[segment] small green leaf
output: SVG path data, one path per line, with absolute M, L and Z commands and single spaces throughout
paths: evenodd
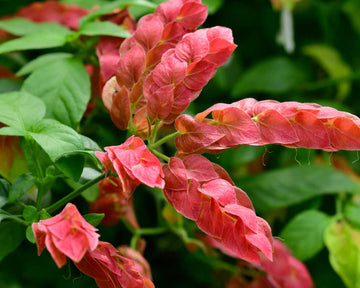
M 18 200 L 28 192 L 35 186 L 35 180 L 32 174 L 23 174 L 21 175 L 15 179 L 11 187 L 10 186 L 9 197 L 9 202 L 14 202 Z
M 27 227 L 26 232 L 26 239 L 31 243 L 35 244 L 36 242 L 34 233 L 31 225 Z
M 2 261 L 4 257 L 11 253 L 12 252 L 21 244 L 25 237 L 25 227 L 22 225 L 15 222 L 5 221 L 7 222 L 4 222 L 0 223 L 0 261 Z
M 203 0 L 202 3 L 208 6 L 208 11 L 209 15 L 211 15 L 218 11 L 224 3 L 224 0 Z
M 41 33 L 30 34 L 16 39 L 10 40 L 0 44 L 0 54 L 5 53 L 16 51 L 43 49 L 53 48 L 60 47 L 64 46 L 67 41 L 67 35 L 62 33 L 46 32 L 39 32 Z
M 125 38 L 129 37 L 131 35 L 126 29 L 111 22 L 88 22 L 83 25 L 79 31 L 80 35 L 95 36 L 102 35 L 118 37 Z
M 95 10 L 91 13 L 86 16 L 81 18 L 80 21 L 80 29 L 82 29 L 83 25 L 88 22 L 92 21 L 97 18 L 112 11 L 117 8 L 124 8 L 128 6 L 138 6 L 153 9 L 157 8 L 155 4 L 148 1 L 142 0 L 119 0 L 106 4 L 105 4 L 98 9 Z
M 84 218 L 87 222 L 95 227 L 99 225 L 104 217 L 105 215 L 104 213 L 98 214 L 100 213 L 88 213 L 90 214 L 86 214 L 83 216 Z
M 358 0 L 346 0 L 348 1 L 344 1 L 342 5 L 343 5 L 342 9 L 348 17 L 356 31 L 360 34 L 360 17 L 359 19 L 360 11 L 360 4 Z
M 8 201 L 8 196 L 10 188 L 10 186 L 9 182 L 4 179 L 0 179 L 0 208 L 4 206 Z
M 0 94 L 0 122 L 1 122 L 13 128 L 16 128 L 20 130 L 27 130 L 34 124 L 43 118 L 45 114 L 45 106 L 42 100 L 28 93 L 24 92 L 9 92 L 11 93 Z
M 53 217 L 44 209 L 43 208 L 40 212 L 40 219 L 43 220 L 49 219 Z
M 303 53 L 308 56 L 317 61 L 320 66 L 327 72 L 331 79 L 335 79 L 345 77 L 351 74 L 352 70 L 350 66 L 344 61 L 338 51 L 334 48 L 330 46 L 319 44 L 315 44 L 306 46 L 302 49 Z M 350 81 L 344 81 L 337 85 L 338 89 L 338 95 L 337 95 L 340 100 L 344 99 L 350 91 L 351 85 Z
M 19 76 L 23 76 L 29 74 L 42 67 L 44 67 L 54 62 L 62 59 L 69 58 L 73 57 L 73 55 L 69 53 L 65 53 L 59 52 L 57 53 L 51 53 L 40 56 L 24 65 L 16 74 Z
M 67 28 L 57 23 L 51 22 L 46 22 L 40 23 L 34 22 L 24 18 L 13 18 L 9 19 L 0 21 L 0 28 L 14 35 L 20 36 L 43 32 L 50 32 L 67 35 L 72 32 Z
M 360 187 L 353 179 L 343 173 L 338 171 L 331 167 L 319 166 L 296 166 L 288 168 L 279 169 L 252 176 L 236 181 L 237 185 L 247 192 L 257 211 L 261 212 L 265 212 L 298 204 L 315 197 L 326 194 L 348 193 L 355 194 L 360 194 Z
M 31 223 L 36 222 L 38 221 L 39 215 L 38 211 L 37 211 L 36 207 L 32 206 L 26 206 L 23 211 L 23 216 L 25 220 L 31 222 Z
M 325 234 L 325 243 L 330 253 L 329 257 L 331 265 L 344 282 L 348 288 L 360 288 L 360 231 L 352 227 L 344 221 L 333 221 L 326 231 Z
M 273 58 L 261 62 L 255 65 L 245 72 L 236 84 L 232 91 L 232 96 L 237 97 L 245 94 L 262 92 L 263 93 L 275 94 L 286 93 L 304 83 L 306 79 L 306 74 L 292 61 L 289 58 L 281 57 Z
M 46 106 L 46 117 L 53 118 L 71 127 L 75 128 L 85 112 L 91 93 L 89 76 L 80 60 L 75 58 L 63 58 L 35 70 L 25 81 L 23 86 L 23 90 L 31 93 L 41 98 L 44 102 Z
M 280 237 L 284 239 L 286 244 L 292 251 L 295 257 L 302 261 L 308 260 L 317 254 L 324 246 L 324 233 L 326 229 L 330 223 L 331 218 L 327 215 L 319 211 L 311 210 L 300 213 L 294 217 L 286 226 L 281 233 Z
M 359 228 L 360 228 L 360 206 L 353 203 L 347 203 L 344 210 L 344 214 L 347 220 L 349 220 L 351 223 Z

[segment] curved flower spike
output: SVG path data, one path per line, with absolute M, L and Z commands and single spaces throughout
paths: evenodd
M 92 251 L 97 247 L 99 234 L 96 233 L 97 229 L 85 221 L 74 204 L 68 203 L 61 213 L 47 220 L 41 220 L 37 223 L 33 223 L 32 227 L 35 237 L 39 255 L 41 254 L 45 247 L 47 248 L 58 267 L 62 267 L 66 262 L 66 257 L 68 257 L 76 263 L 80 261 L 87 251 Z

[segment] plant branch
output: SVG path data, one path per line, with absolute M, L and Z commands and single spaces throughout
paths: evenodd
M 177 131 L 164 137 L 158 141 L 154 143 L 151 146 L 150 144 L 151 148 L 155 149 L 168 141 L 180 135 L 182 133 L 178 131 Z

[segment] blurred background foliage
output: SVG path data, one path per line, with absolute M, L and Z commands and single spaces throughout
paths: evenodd
M 216 75 L 204 89 L 199 97 L 188 109 L 188 113 L 195 114 L 218 102 L 230 103 L 247 97 L 253 97 L 259 100 L 314 102 L 360 115 L 360 2 L 356 0 L 302 0 L 296 3 L 292 10 L 295 48 L 292 53 L 287 53 L 283 46 L 278 44 L 277 37 L 281 27 L 281 11 L 273 8 L 269 0 L 203 0 L 209 7 L 210 16 L 203 26 L 208 27 L 220 25 L 230 27 L 233 31 L 235 42 L 238 46 L 229 62 L 219 69 Z M 359 184 L 360 160 L 357 152 L 326 153 L 321 151 L 302 149 L 290 149 L 278 146 L 246 147 L 230 150 L 218 155 L 207 155 L 211 160 L 218 163 L 228 171 L 238 186 L 248 193 L 259 215 L 268 220 L 273 229 L 273 234 L 283 239 L 297 257 L 306 263 L 317 287 L 346 287 L 329 262 L 329 253 L 325 246 L 323 234 L 330 222 L 330 216 L 338 215 L 339 211 L 345 215 L 348 222 L 356 229 L 360 227 Z M 162 235 L 147 238 L 145 256 L 151 265 L 156 287 L 194 287 L 223 287 L 230 275 L 226 269 L 211 261 L 200 250 L 190 254 L 175 235 Z M 22 246 L 0 262 L 0 288 L 23 287 L 94 287 L 95 283 L 71 266 L 58 270 L 46 252 L 37 258 L 35 246 L 24 242 Z M 91 115 L 82 122 L 81 132 L 96 141 L 101 147 L 121 143 L 126 137 L 112 123 L 100 102 Z M 135 202 L 136 211 L 141 226 L 146 227 L 156 226 L 156 202 L 153 191 L 141 187 L 136 191 Z M 99 227 L 102 239 L 117 245 L 128 243 L 131 236 L 120 222 L 116 227 Z M 0 55 L 0 64 L 15 72 L 42 51 Z M 29 0 L 0 0 L 0 16 L 13 14 L 20 8 L 33 2 Z M 22 78 L 8 79 L 0 79 L 0 92 L 16 90 L 21 86 Z M 88 8 L 108 2 L 104 0 L 62 0 Z M 69 189 L 66 183 L 58 181 L 56 188 L 59 197 Z M 190 221 L 184 220 L 189 231 L 197 231 L 195 225 Z M 138 17 L 147 11 L 137 8 L 130 10 Z M 76 204 L 86 210 L 87 203 L 79 198 Z M 233 259 L 224 257 L 223 262 L 236 263 Z M 170 145 L 165 148 L 174 151 L 174 147 Z

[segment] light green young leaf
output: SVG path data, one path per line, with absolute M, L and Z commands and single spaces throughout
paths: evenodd
M 46 106 L 46 117 L 56 119 L 62 123 L 75 128 L 85 112 L 91 93 L 89 76 L 80 60 L 75 58 L 64 58 L 54 62 L 52 62 L 35 70 L 25 81 L 22 89 L 40 97 L 44 102 Z
M 37 23 L 24 18 L 13 18 L 9 19 L 0 21 L 0 28 L 14 35 L 18 36 L 22 36 L 37 33 L 44 32 L 52 32 L 58 34 L 62 34 L 66 35 L 71 33 L 71 30 L 64 26 L 57 23 L 51 22 Z
M 81 35 L 94 36 L 102 35 L 126 38 L 130 36 L 130 34 L 127 30 L 122 27 L 110 22 L 88 22 L 83 24 L 79 32 Z
M 220 9 L 223 4 L 224 4 L 224 0 L 203 0 L 202 3 L 208 6 L 208 12 L 210 15 L 213 14 Z
M 128 6 L 138 6 L 153 9 L 157 8 L 155 4 L 148 1 L 142 0 L 119 0 L 108 3 L 102 6 L 98 9 L 95 10 L 91 13 L 80 19 L 80 29 L 82 29 L 83 25 L 88 22 L 90 22 L 99 17 L 112 11 L 117 8 L 124 8 Z
M 329 257 L 330 263 L 333 268 L 341 278 L 348 288 L 360 288 L 360 231 L 352 227 L 344 221 L 333 221 L 326 231 L 325 234 L 325 243 L 330 253 Z
M 16 51 L 43 49 L 53 48 L 60 47 L 64 46 L 67 41 L 67 35 L 63 33 L 56 33 L 56 31 L 48 32 L 50 31 L 45 31 L 39 33 L 29 34 L 19 38 L 13 40 L 7 41 L 1 44 L 0 45 L 0 54 L 5 53 Z
M 281 232 L 280 237 L 286 242 L 284 242 L 292 251 L 295 257 L 303 261 L 307 260 L 311 258 L 321 251 L 324 246 L 324 234 L 325 230 L 330 223 L 330 217 L 324 213 L 314 210 L 309 210 L 311 211 L 306 211 L 299 214 L 292 219 Z
M 78 133 L 71 128 L 53 119 L 44 119 L 38 123 L 33 128 L 29 133 L 35 140 L 44 150 L 49 156 L 52 161 L 55 162 L 61 157 L 74 151 L 83 149 L 83 144 L 81 139 Z
M 285 93 L 297 87 L 301 84 L 305 82 L 307 76 L 295 63 L 288 58 L 282 57 L 276 57 L 261 62 L 253 66 L 243 74 L 236 84 L 232 91 L 232 96 L 236 97 L 247 94 L 260 92 L 272 94 L 276 94 Z
M 333 47 L 321 44 L 315 44 L 306 46 L 302 49 L 303 53 L 318 62 L 318 63 L 327 73 L 331 79 L 337 79 L 345 77 L 349 75 L 353 72 L 351 67 L 344 61 L 338 51 Z M 351 88 L 351 82 L 347 81 L 344 81 L 337 85 L 338 91 L 337 95 L 338 99 L 342 100 L 346 97 L 349 92 Z
M 60 52 L 56 53 L 51 53 L 40 56 L 24 65 L 16 74 L 19 76 L 23 76 L 31 73 L 35 71 L 35 70 L 48 65 L 52 63 L 53 62 L 63 59 L 73 57 L 73 55 L 69 53 L 63 53 Z
M 88 213 L 90 214 L 86 214 L 83 216 L 86 221 L 90 224 L 95 227 L 98 226 L 104 217 L 106 215 L 103 213 Z
M 360 187 L 353 179 L 343 173 L 336 170 L 334 168 L 321 166 L 297 166 L 293 167 L 280 169 L 267 172 L 236 181 L 237 185 L 247 192 L 253 203 L 257 211 L 261 212 L 265 212 L 286 207 L 293 205 L 298 204 L 315 197 L 326 194 L 349 193 L 353 194 L 360 193 Z
M 45 106 L 42 100 L 28 93 L 24 92 L 12 92 L 8 93 L 0 94 L 0 122 L 5 124 L 13 128 L 21 130 L 28 130 L 34 124 L 43 118 L 45 114 Z
M 86 9 L 91 9 L 95 6 L 101 6 L 108 3 L 108 1 L 106 0 L 62 0 L 59 2 L 70 4 L 75 4 Z
M 16 91 L 20 90 L 22 83 L 22 81 L 17 79 L 2 78 L 4 79 L 0 79 L 0 93 L 4 93 L 9 92 Z

